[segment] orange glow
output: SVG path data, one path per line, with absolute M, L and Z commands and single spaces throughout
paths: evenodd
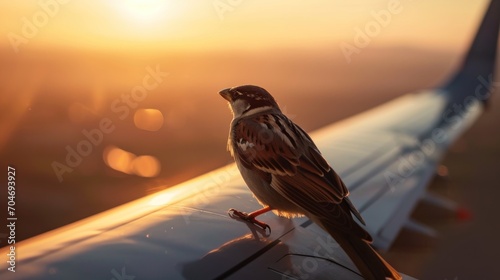
M 103 153 L 103 157 L 106 164 L 111 168 L 118 171 L 128 174 L 134 174 L 138 176 L 145 177 L 154 177 L 159 174 L 161 169 L 161 165 L 159 161 L 156 157 L 148 155 L 137 156 L 134 154 L 112 145 L 105 148 Z
M 134 122 L 137 128 L 149 131 L 157 131 L 162 127 L 164 120 L 163 114 L 159 110 L 155 109 L 140 109 L 135 112 L 134 118 Z
M 196 188 L 192 188 L 191 191 L 187 191 L 187 189 L 176 186 L 176 187 L 171 188 L 167 191 L 160 192 L 156 194 L 149 200 L 148 205 L 156 206 L 167 205 L 173 201 L 174 201 L 179 198 L 184 197 L 190 197 L 196 195 L 198 190 Z M 192 184 L 195 185 L 195 183 Z
M 116 6 L 120 9 L 128 16 L 134 19 L 145 21 L 149 21 L 168 16 L 168 11 L 174 9 L 169 5 L 172 4 L 168 1 L 160 0 L 120 0 L 118 1 L 114 1 Z
M 44 1 L 1 1 L 0 8 L 4 15 L 0 28 L 2 34 L 16 33 L 20 49 L 42 43 L 52 46 L 56 45 L 127 50 L 132 48 L 165 50 L 178 49 L 218 49 L 286 47 L 291 46 L 298 47 L 336 45 L 340 42 L 353 42 L 357 28 L 363 29 L 387 8 L 389 1 L 329 1 L 301 1 L 273 2 L 261 0 L 249 1 L 220 1 L 200 2 L 167 0 L 113 0 L 107 1 L 89 0 L 85 1 L 47 1 L 61 4 L 53 6 L 43 5 Z M 439 45 L 453 46 L 468 37 L 462 34 L 474 32 L 487 1 L 438 2 L 434 1 L 396 1 L 402 6 L 399 13 L 391 15 L 381 36 L 377 36 L 376 42 L 415 44 L 420 46 Z M 462 31 L 450 33 L 450 28 Z
M 132 174 L 132 163 L 136 156 L 136 155 L 114 146 L 109 146 L 105 148 L 103 154 L 105 163 L 111 168 L 118 171 L 128 174 Z
M 152 156 L 144 155 L 145 156 L 140 156 L 134 159 L 132 163 L 133 170 L 136 175 L 144 177 L 154 177 L 158 175 L 160 171 L 160 163 L 158 159 Z

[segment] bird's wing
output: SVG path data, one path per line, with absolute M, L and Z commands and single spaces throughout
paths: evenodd
M 237 153 L 243 164 L 248 168 L 255 168 L 273 175 L 284 178 L 283 184 L 276 183 L 271 186 L 287 197 L 297 193 L 303 193 L 309 201 L 320 203 L 325 202 L 339 204 L 348 194 L 348 190 L 323 157 L 309 136 L 303 130 L 282 114 L 264 114 L 249 118 L 242 119 L 235 123 L 232 130 L 233 152 Z
M 320 185 L 311 180 L 318 180 L 318 178 L 311 179 L 311 175 L 306 172 L 301 172 L 294 176 L 272 176 L 271 187 L 290 201 L 302 208 L 314 222 L 318 223 L 331 229 L 351 235 L 355 235 L 367 241 L 372 241 L 371 236 L 361 227 L 355 222 L 351 215 L 352 212 L 360 222 L 365 224 L 360 214 L 352 204 L 348 197 L 344 197 L 340 202 L 332 201 L 328 196 L 320 197 L 317 196 L 324 193 L 327 188 L 322 180 Z
M 242 163 L 248 168 L 254 168 L 272 174 L 270 186 L 283 196 L 309 213 L 321 219 L 326 219 L 338 229 L 350 234 L 355 233 L 365 240 L 371 240 L 369 234 L 356 224 L 351 216 L 351 212 L 364 224 L 362 217 L 347 197 L 349 193 L 343 182 L 322 156 L 310 137 L 298 126 L 282 114 L 275 114 L 269 113 L 239 120 L 235 123 L 232 131 L 233 153 L 237 153 Z

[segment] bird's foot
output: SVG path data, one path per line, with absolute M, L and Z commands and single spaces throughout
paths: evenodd
M 254 214 L 257 212 L 248 213 L 242 212 L 232 208 L 228 210 L 228 214 L 231 218 L 235 218 L 240 219 L 253 224 L 259 227 L 264 230 L 269 230 L 269 233 L 271 233 L 271 229 L 269 225 L 260 221 L 255 218 L 257 215 Z

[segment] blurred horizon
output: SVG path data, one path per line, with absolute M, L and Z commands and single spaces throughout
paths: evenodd
M 163 189 L 232 162 L 225 145 L 231 116 L 227 104 L 217 93 L 220 89 L 245 84 L 254 84 L 264 87 L 274 95 L 285 113 L 308 132 L 364 111 L 404 94 L 439 85 L 458 67 L 477 29 L 488 1 L 447 0 L 439 1 L 384 0 L 288 1 L 227 1 L 219 0 L 193 3 L 179 0 L 99 0 L 79 1 L 57 0 L 0 1 L 3 17 L 0 23 L 0 126 L 0 157 L 5 165 L 15 165 L 18 173 L 19 241 Z
M 83 50 L 110 50 L 114 52 L 161 52 L 167 50 L 226 50 L 230 49 L 249 50 L 267 50 L 274 48 L 303 48 L 335 46 L 342 42 L 353 44 L 358 29 L 370 37 L 373 45 L 391 45 L 398 44 L 439 48 L 446 48 L 463 45 L 474 32 L 483 14 L 477 10 L 485 10 L 488 1 L 473 2 L 464 0 L 428 1 L 392 0 L 320 1 L 287 1 L 285 5 L 279 1 L 224 1 L 220 0 L 198 3 L 188 3 L 178 0 L 90 0 L 85 2 L 64 0 L 26 0 L 17 2 L 3 1 L 0 5 L 5 17 L 0 25 L 0 32 L 7 35 L 0 42 L 0 46 L 10 46 L 16 53 L 35 48 L 73 48 Z M 461 32 L 448 32 L 457 29 Z

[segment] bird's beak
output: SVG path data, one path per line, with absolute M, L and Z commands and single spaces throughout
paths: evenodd
M 221 90 L 219 93 L 223 98 L 230 102 L 232 101 L 231 98 L 231 93 L 229 92 L 230 88 L 228 88 Z

